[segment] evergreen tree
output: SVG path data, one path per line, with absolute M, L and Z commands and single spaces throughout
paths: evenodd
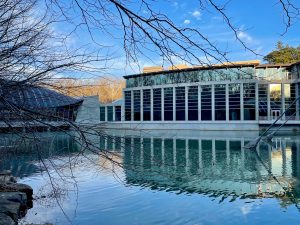
M 294 63 L 300 61 L 300 46 L 298 47 L 292 47 L 288 45 L 284 46 L 282 42 L 278 40 L 276 50 L 273 51 L 266 55 L 263 59 L 266 61 L 271 64 L 282 63 Z

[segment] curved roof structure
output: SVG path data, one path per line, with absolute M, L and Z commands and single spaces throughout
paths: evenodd
M 83 100 L 64 95 L 55 91 L 45 88 L 37 86 L 27 85 L 23 86 L 17 85 L 11 85 L 3 88 L 2 89 L 3 96 L 6 101 L 19 107 L 31 109 L 38 109 L 55 108 L 60 107 L 77 104 L 81 103 Z

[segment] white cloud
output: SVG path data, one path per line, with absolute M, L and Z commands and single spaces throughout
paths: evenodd
M 253 37 L 251 36 L 247 33 L 243 31 L 238 31 L 237 35 L 239 39 L 242 39 L 240 40 L 245 41 L 249 43 L 253 41 Z
M 178 2 L 174 2 L 173 1 L 172 6 L 177 7 L 178 7 Z
M 192 11 L 192 16 L 193 16 L 198 19 L 200 19 L 201 15 L 201 12 L 197 10 L 196 9 L 193 13 Z
M 184 24 L 188 25 L 189 23 L 190 25 L 191 21 L 187 19 L 185 21 L 184 19 Z

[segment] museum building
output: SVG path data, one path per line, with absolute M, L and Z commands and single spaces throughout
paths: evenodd
M 292 64 L 262 64 L 257 60 L 232 62 L 209 66 L 198 66 L 190 67 L 183 65 L 172 66 L 167 69 L 160 67 L 145 67 L 143 73 L 125 76 L 126 86 L 123 91 L 123 98 L 110 104 L 100 105 L 100 121 L 107 123 L 108 127 L 114 128 L 167 129 L 192 129 L 215 130 L 238 130 L 243 129 L 257 130 L 261 126 L 265 126 L 274 122 L 280 115 L 284 113 L 278 122 L 282 124 L 287 120 L 287 125 L 298 126 L 300 122 L 299 117 L 299 104 L 297 100 L 299 93 L 300 62 Z

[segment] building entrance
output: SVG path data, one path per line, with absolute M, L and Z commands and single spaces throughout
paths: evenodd
M 280 115 L 280 112 L 282 111 L 278 110 L 271 110 L 271 118 L 272 120 L 276 120 Z

